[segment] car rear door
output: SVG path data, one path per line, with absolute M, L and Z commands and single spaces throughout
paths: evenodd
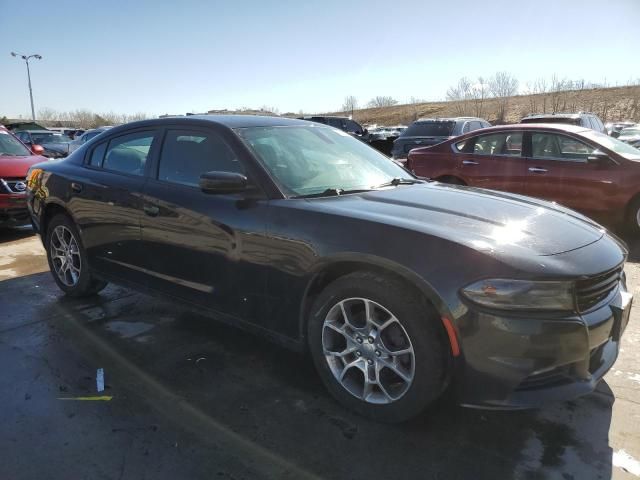
M 604 216 L 611 207 L 609 203 L 615 198 L 619 185 L 619 171 L 612 160 L 589 160 L 599 148 L 579 139 L 562 133 L 541 131 L 528 133 L 525 138 L 527 157 L 527 187 L 526 191 L 528 195 L 556 202 L 595 217 Z
M 458 169 L 460 176 L 468 185 L 516 193 L 523 193 L 526 173 L 524 159 L 521 154 L 522 150 L 522 131 L 511 130 L 503 132 L 483 134 L 467 139 L 461 148 L 461 152 Z
M 222 313 L 256 322 L 264 308 L 266 284 L 265 259 L 261 243 L 264 239 L 268 201 L 257 187 L 241 193 L 205 193 L 199 187 L 200 175 L 212 171 L 247 173 L 245 165 L 221 134 L 208 127 L 166 127 L 162 143 L 162 149 L 152 174 L 145 187 L 142 229 L 144 270 L 149 284 L 154 289 Z
M 69 205 L 75 220 L 81 230 L 82 238 L 92 266 L 101 272 L 137 283 L 144 283 L 144 276 L 140 272 L 140 221 L 142 213 L 142 192 L 151 158 L 155 153 L 157 146 L 156 140 L 159 130 L 152 128 L 142 128 L 112 136 L 97 144 L 88 151 L 85 160 L 84 174 L 71 179 L 69 186 L 70 197 Z

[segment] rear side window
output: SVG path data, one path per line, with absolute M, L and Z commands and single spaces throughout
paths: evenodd
M 586 161 L 588 157 L 597 149 L 570 137 L 564 135 L 552 133 L 532 133 L 532 154 L 534 158 L 571 161 Z
M 240 173 L 244 174 L 245 170 L 230 147 L 215 133 L 192 130 L 169 130 L 165 137 L 160 158 L 158 176 L 159 180 L 197 187 L 202 174 L 213 171 Z
M 107 144 L 108 143 L 104 142 L 95 147 L 91 154 L 89 162 L 90 166 L 101 167 L 102 164 L 106 150 Z
M 154 133 L 148 131 L 134 133 L 117 137 L 109 141 L 102 165 L 104 169 L 134 175 L 143 175 L 145 166 L 154 137 Z
M 455 126 L 455 121 L 443 121 L 439 122 L 435 121 L 433 122 L 415 122 L 405 130 L 402 136 L 435 136 L 446 137 L 451 136 Z
M 476 138 L 473 150 L 474 154 L 485 155 L 520 156 L 521 156 L 522 146 L 522 132 L 504 132 L 490 135 L 482 135 Z
M 346 130 L 347 132 L 352 133 L 361 134 L 363 131 L 362 127 L 359 124 L 352 120 L 346 120 Z

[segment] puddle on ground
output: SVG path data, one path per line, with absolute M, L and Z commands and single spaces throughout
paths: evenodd
M 106 328 L 110 331 L 118 334 L 124 338 L 131 338 L 146 332 L 150 330 L 156 326 L 150 323 L 138 322 L 112 321 L 105 324 Z

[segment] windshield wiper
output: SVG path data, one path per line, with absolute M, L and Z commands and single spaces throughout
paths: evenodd
M 320 192 L 309 194 L 294 196 L 290 198 L 309 198 L 320 197 L 339 196 L 344 194 L 370 192 L 373 189 L 345 189 L 333 187 Z
M 423 180 L 415 179 L 409 179 L 396 177 L 389 181 L 376 186 L 372 187 L 372 189 L 376 189 L 393 186 L 404 185 L 409 185 L 425 183 Z

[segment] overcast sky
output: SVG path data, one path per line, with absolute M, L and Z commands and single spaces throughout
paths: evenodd
M 32 0 L 24 4 L 0 0 L 0 116 L 30 116 L 25 63 L 9 56 L 11 51 L 42 54 L 43 59 L 32 63 L 32 78 L 36 111 L 46 106 L 58 110 L 86 109 L 124 113 L 145 112 L 149 114 L 200 112 L 211 109 L 274 106 L 282 112 L 319 112 L 339 109 L 346 95 L 355 95 L 362 105 L 375 95 L 389 95 L 404 103 L 412 96 L 431 100 L 444 98 L 447 88 L 463 76 L 489 76 L 498 71 L 507 71 L 519 78 L 521 85 L 540 76 L 558 76 L 616 85 L 640 77 L 638 64 L 640 0 L 569 0 L 493 1 L 459 0 L 455 2 L 415 0 L 347 0 L 301 1 L 251 0 L 109 1 L 100 3 L 57 0 Z

